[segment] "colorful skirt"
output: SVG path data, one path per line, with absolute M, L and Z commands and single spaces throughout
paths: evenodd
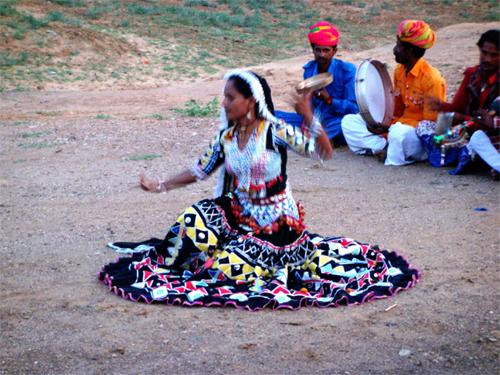
M 129 253 L 104 267 L 97 277 L 114 293 L 126 299 L 148 303 L 162 303 L 187 306 L 232 306 L 254 311 L 267 307 L 275 309 L 297 309 L 303 306 L 332 307 L 341 305 L 358 304 L 391 296 L 400 291 L 411 287 L 419 281 L 419 272 L 402 257 L 393 252 L 382 250 L 377 246 L 342 237 L 324 237 L 304 231 L 298 234 L 289 229 L 280 229 L 280 233 L 256 235 L 243 230 L 235 223 L 227 197 L 214 200 L 203 200 L 188 208 L 170 229 L 164 240 L 153 239 L 137 243 L 118 242 L 108 245 L 120 253 Z

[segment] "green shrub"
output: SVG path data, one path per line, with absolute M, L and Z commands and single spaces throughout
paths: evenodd
M 58 11 L 52 11 L 47 14 L 46 19 L 51 22 L 64 22 L 65 18 L 64 14 L 62 12 Z
M 187 0 L 184 2 L 184 6 L 192 7 L 201 6 L 215 8 L 217 7 L 217 5 L 210 2 L 211 1 L 205 0 Z
M 83 0 L 52 0 L 52 2 L 57 4 L 60 5 L 70 7 L 83 7 L 85 4 Z
M 184 109 L 175 109 L 174 111 L 183 115 L 193 117 L 213 117 L 218 115 L 219 111 L 219 106 L 218 99 L 215 97 L 214 99 L 206 104 L 201 104 L 196 101 L 192 99 L 186 103 Z
M 30 14 L 23 14 L 22 17 L 22 21 L 30 26 L 30 28 L 35 30 L 44 27 L 48 24 L 48 21 L 43 19 L 38 19 L 33 16 Z
M 154 159 L 162 157 L 162 155 L 151 153 L 153 154 L 134 155 L 127 157 L 124 158 L 124 160 L 129 161 L 133 161 L 154 160 Z
M 8 2 L 6 2 L 2 1 L 0 4 L 0 16 L 12 16 L 16 14 L 17 12 L 15 8 Z
M 111 9 L 107 6 L 94 6 L 96 7 L 89 8 L 84 14 L 84 16 L 90 19 L 99 19 L 103 14 L 108 13 Z
M 7 52 L 0 52 L 0 67 L 9 67 L 17 65 L 21 65 L 27 62 L 29 57 L 29 53 L 25 51 L 21 51 L 16 57 Z

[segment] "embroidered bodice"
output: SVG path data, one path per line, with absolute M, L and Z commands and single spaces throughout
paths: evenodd
M 216 169 L 223 164 L 228 175 L 232 176 L 234 180 L 232 192 L 236 197 L 241 207 L 240 215 L 244 217 L 250 217 L 262 228 L 269 226 L 281 218 L 289 218 L 293 220 L 300 220 L 299 210 L 292 196 L 290 187 L 287 182 L 286 168 L 287 148 L 305 156 L 311 156 L 315 150 L 315 135 L 307 129 L 293 126 L 282 121 L 274 122 L 262 121 L 259 127 L 255 129 L 249 140 L 243 149 L 238 148 L 237 131 L 234 127 L 219 132 L 212 141 L 209 147 L 193 168 L 193 173 L 200 179 L 204 179 Z

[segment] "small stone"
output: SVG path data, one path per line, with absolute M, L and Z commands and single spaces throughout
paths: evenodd
M 399 351 L 399 356 L 404 357 L 409 356 L 411 353 L 412 352 L 408 349 L 407 349 L 404 348 Z

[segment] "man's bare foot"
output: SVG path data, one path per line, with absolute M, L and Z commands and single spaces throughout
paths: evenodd
M 499 181 L 500 179 L 500 173 L 495 170 L 496 169 L 491 169 L 490 171 L 490 175 L 494 181 Z
M 387 156 L 387 148 L 384 148 L 384 149 L 374 152 L 373 153 L 373 154 L 379 162 L 385 162 L 385 160 Z

